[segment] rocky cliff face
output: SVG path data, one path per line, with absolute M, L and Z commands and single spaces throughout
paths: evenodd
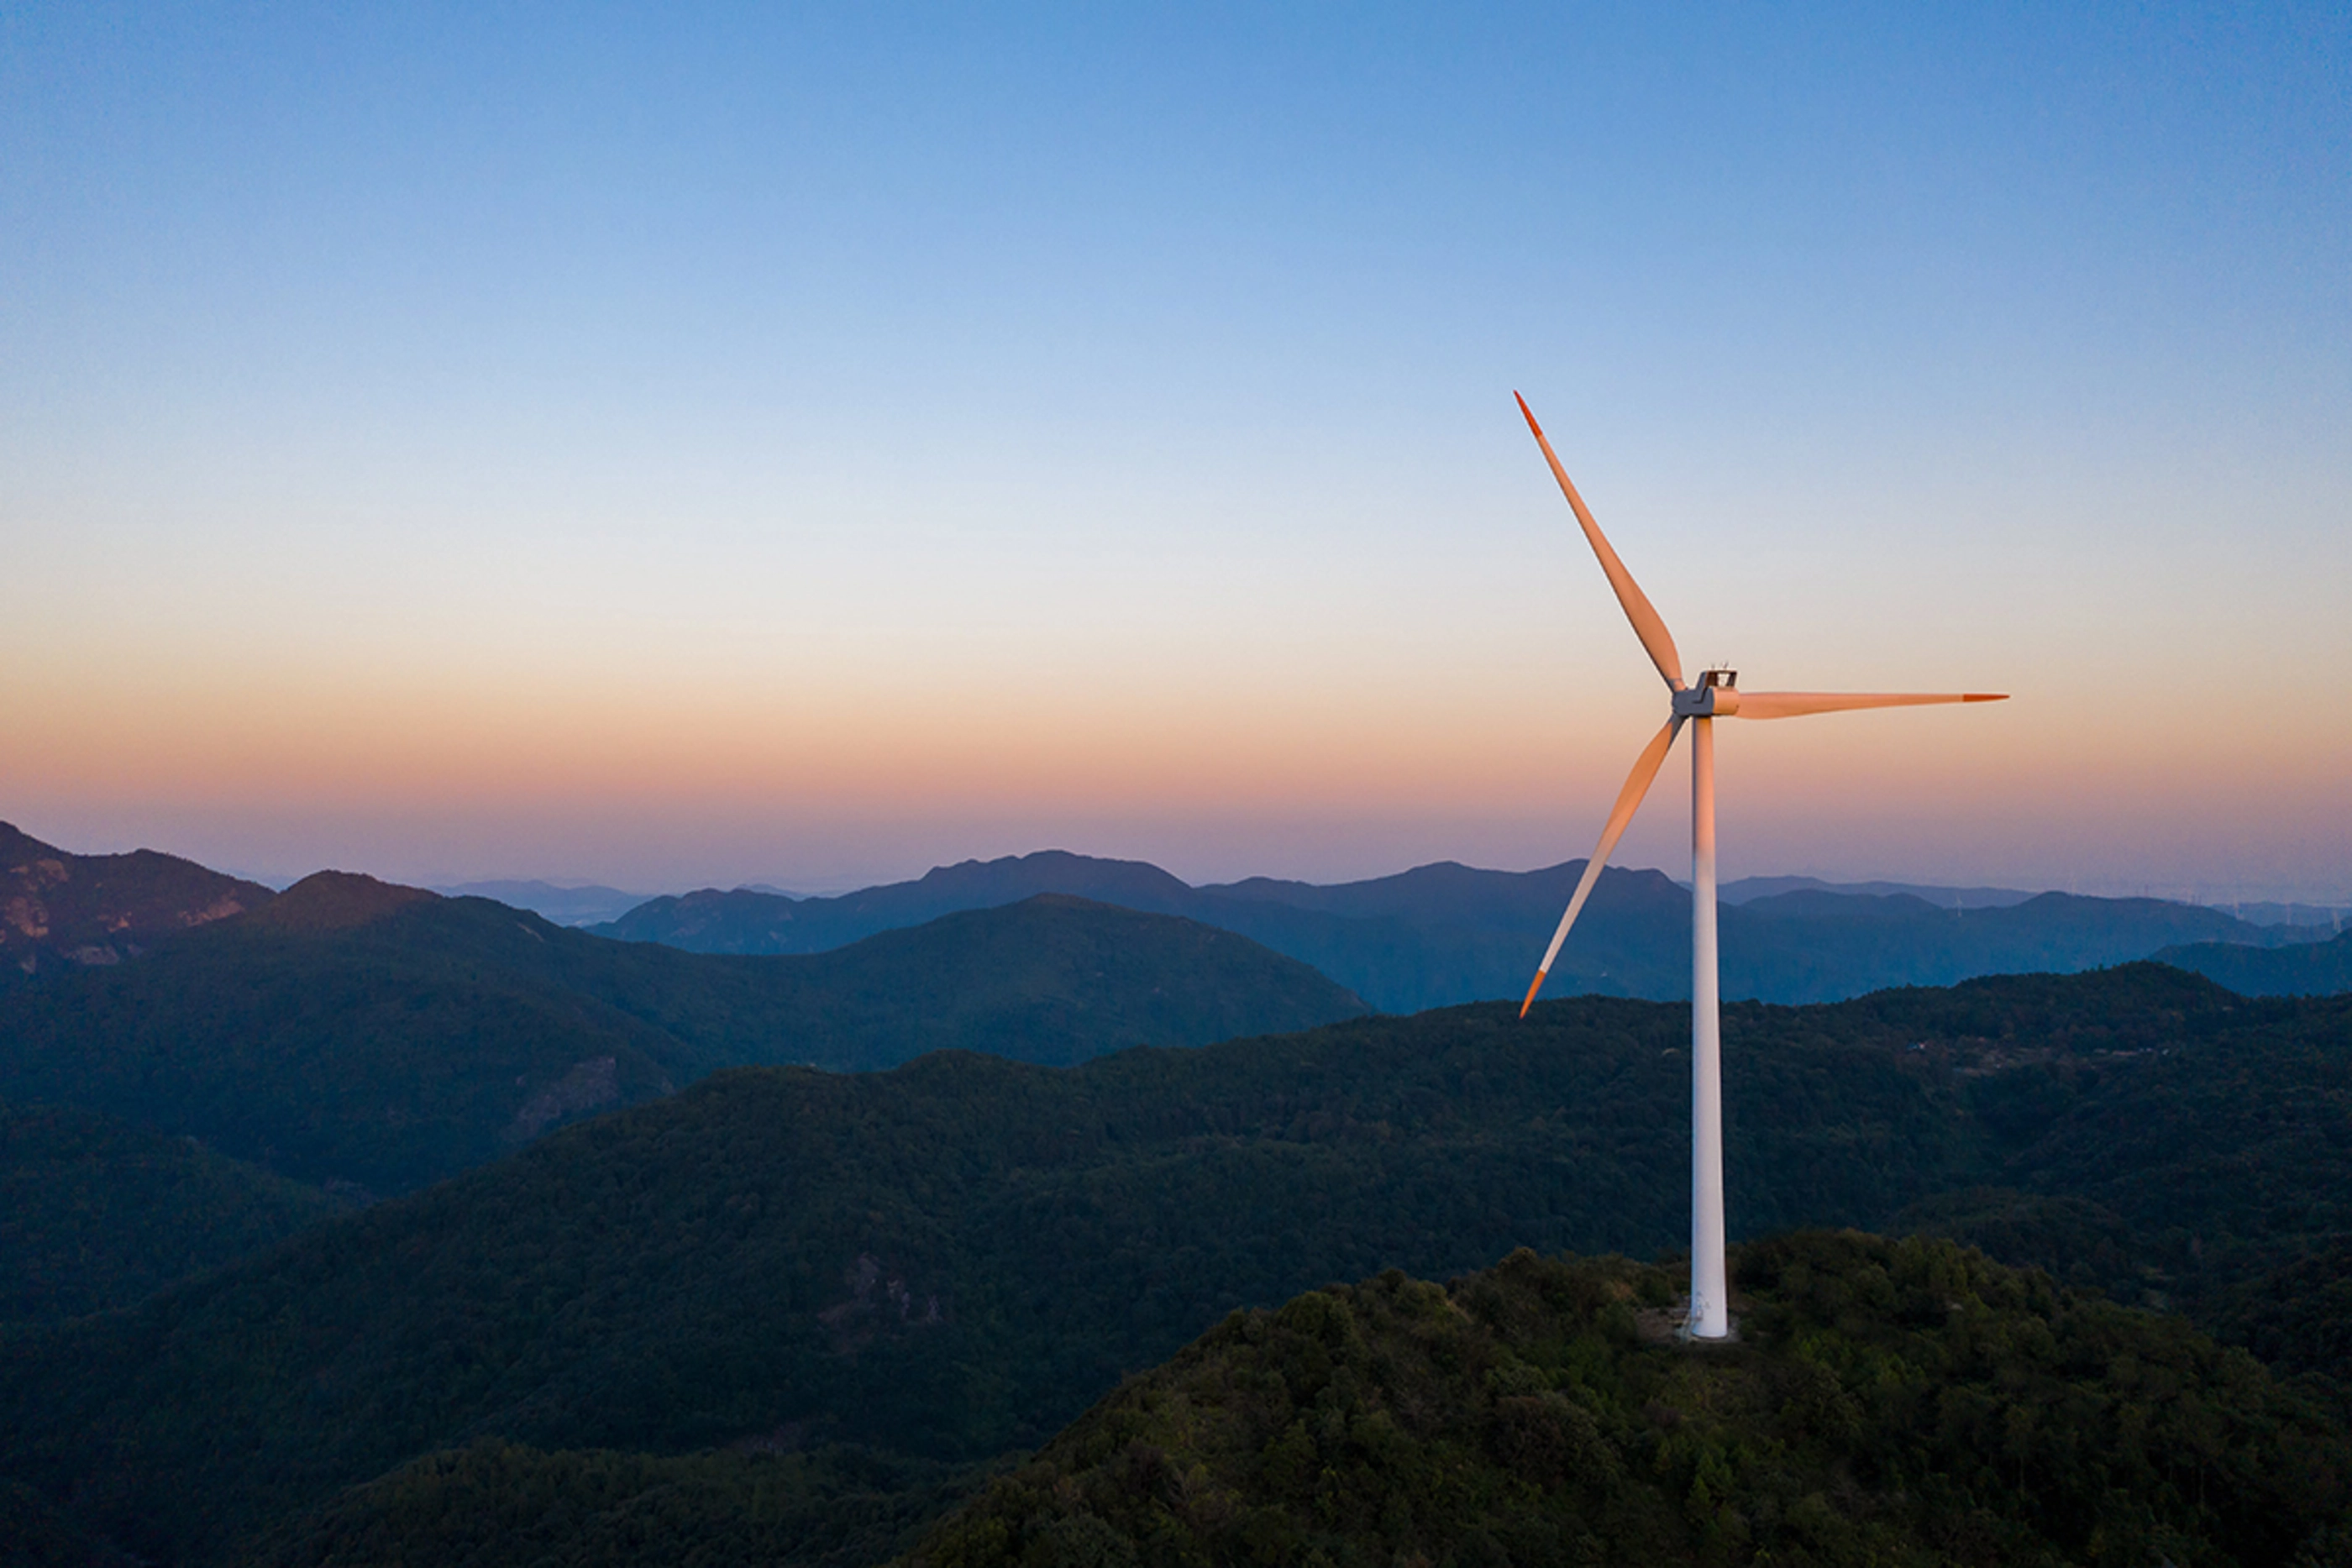
M 159 852 L 141 850 L 122 854 L 83 856 L 58 849 L 0 821 L 0 984 L 68 966 L 105 966 L 135 956 L 158 936 L 261 907 L 275 896 L 269 889 Z

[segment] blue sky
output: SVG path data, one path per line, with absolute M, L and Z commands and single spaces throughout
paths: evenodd
M 2352 202 L 2347 15 L 2317 8 L 1384 9 L 173 9 L 17 5 L 0 17 L 0 520 L 17 566 L 0 812 L 79 848 L 152 842 L 273 872 L 345 862 L 401 875 L 579 874 L 633 883 L 855 880 L 1047 843 L 1158 858 L 1186 875 L 1363 873 L 1438 857 L 1529 865 L 1582 853 L 1659 701 L 1508 402 L 1520 387 L 1691 655 L 1731 659 L 1755 685 L 2006 687 L 2010 711 L 1762 727 L 1727 740 L 1726 865 L 1731 870 L 2352 894 L 2352 844 L 2338 821 L 2352 721 L 2301 695 L 2352 656 Z M 1664 791 L 1627 843 L 1634 863 L 1675 863 L 1679 806 Z

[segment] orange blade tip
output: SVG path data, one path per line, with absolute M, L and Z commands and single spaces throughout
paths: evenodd
M 1522 395 L 1515 390 L 1513 395 L 1531 430 L 1540 436 L 1541 433 L 1539 425 Z
M 1983 702 L 2008 700 L 2009 694 L 1963 694 L 1962 699 L 1964 703 Z
M 1548 971 L 1538 969 L 1524 999 L 1519 1018 L 1524 1019 L 1527 1015 L 1538 992 L 1545 980 Z

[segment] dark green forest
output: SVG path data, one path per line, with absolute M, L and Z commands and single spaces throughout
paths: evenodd
M 567 1568 L 638 1568 L 656 1563 L 707 1568 L 791 1563 L 815 1568 L 867 1568 L 898 1554 L 930 1522 L 981 1485 L 989 1471 L 837 1447 L 816 1452 L 711 1451 L 670 1458 L 603 1450 L 548 1452 L 487 1438 L 465 1448 L 426 1456 L 274 1528 L 244 1553 L 250 1568 L 437 1568 L 440 1564 L 559 1563 Z
M 543 1492 L 563 1475 L 618 1475 L 585 1449 L 660 1457 L 801 1450 L 812 1464 L 985 1465 L 1033 1449 L 1127 1376 L 1151 1367 L 1231 1312 L 1394 1268 L 1438 1280 L 1484 1268 L 1517 1249 L 1653 1257 L 1677 1245 L 1686 1218 L 1687 1009 L 1669 1005 L 1584 997 L 1541 1004 L 1525 1024 L 1505 1005 L 1375 1019 L 1194 1050 L 1132 1050 L 1062 1071 L 952 1051 L 866 1076 L 771 1068 L 722 1071 L 670 1098 L 562 1129 L 495 1165 L 337 1221 L 119 1314 L 0 1334 L 0 1472 L 70 1508 L 72 1521 L 159 1563 L 225 1563 L 314 1509 L 338 1510 L 345 1532 L 379 1529 L 345 1489 L 485 1441 L 525 1447 Z M 1727 1145 L 1734 1231 L 1748 1238 L 1800 1225 L 1924 1226 L 1970 1238 L 2141 1306 L 2179 1309 L 2250 1349 L 2310 1342 L 2294 1284 L 2341 1239 L 2352 1162 L 2352 998 L 2249 1000 L 2174 969 L 2147 964 L 2075 977 L 2011 977 L 1815 1007 L 1726 1009 Z M 412 1496 L 505 1507 L 446 1458 Z M 848 1531 L 872 1503 L 814 1484 L 789 1494 Z M 2327 1398 L 2326 1372 L 2281 1361 L 2301 1397 Z M 694 1483 L 714 1497 L 740 1482 L 717 1469 Z
M 67 1318 L 141 1300 L 167 1283 L 261 1250 L 353 1205 L 318 1190 L 217 1154 L 186 1138 L 159 1134 L 76 1107 L 0 1105 L 0 1322 Z
M 2340 1429 L 2283 1390 L 2246 1354 L 2221 1350 L 2177 1319 L 2130 1312 L 1940 1241 L 1801 1231 L 1746 1248 L 1737 1260 L 1738 1343 L 1692 1349 L 1663 1332 L 1678 1281 L 1668 1271 L 1620 1260 L 1542 1259 L 1526 1250 L 1443 1287 L 1394 1272 L 1231 1317 L 1161 1368 L 1129 1382 L 929 1536 L 909 1560 L 914 1568 L 994 1568 L 1066 1563 L 1499 1564 L 1504 1563 L 2279 1564 L 2338 1547 L 2352 1454 Z
M 179 1136 L 310 1184 L 346 1183 L 379 1195 L 404 1191 L 505 1154 L 546 1129 L 585 1113 L 656 1098 L 724 1065 L 802 1061 L 844 1071 L 888 1067 L 935 1049 L 958 1048 L 1061 1064 L 1134 1044 L 1192 1045 L 1248 1033 L 1298 1029 L 1363 1012 L 1363 1003 L 1301 963 L 1195 923 L 1055 897 L 960 915 L 811 957 L 717 957 L 592 937 L 484 899 L 446 899 L 336 873 L 320 873 L 254 913 L 163 939 L 146 957 L 0 992 L 0 1095 L 13 1102 L 75 1103 Z

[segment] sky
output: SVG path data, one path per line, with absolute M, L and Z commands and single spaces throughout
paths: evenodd
M 1438 859 L 1520 869 L 1581 856 L 1666 701 L 1514 408 L 1521 390 L 1691 664 L 1728 663 L 1748 688 L 2000 690 L 2010 703 L 1718 727 L 1723 870 L 2227 898 L 2352 899 L 2352 13 L 2340 6 L 144 6 L 15 3 L 0 29 L 0 819 L 87 853 L 147 845 L 278 879 L 329 864 L 414 882 L 533 875 L 654 891 L 755 881 L 829 890 L 1046 846 L 1153 860 L 1188 879 L 1370 876 Z M 1686 873 L 1688 783 L 1675 761 L 1618 857 Z

